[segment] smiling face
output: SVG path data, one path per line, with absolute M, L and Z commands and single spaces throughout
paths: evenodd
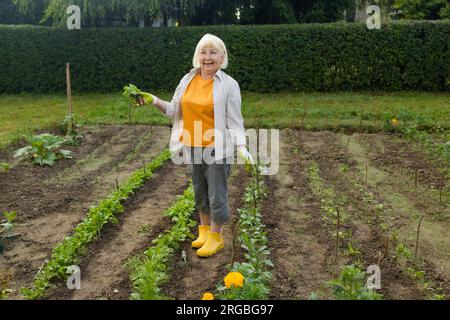
M 201 49 L 199 55 L 199 60 L 202 76 L 215 74 L 219 69 L 224 60 L 224 56 L 221 51 L 215 48 L 211 47 L 206 47 Z

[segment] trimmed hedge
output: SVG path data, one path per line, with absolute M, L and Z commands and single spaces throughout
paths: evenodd
M 135 29 L 124 28 L 86 29 L 71 31 L 53 28 L 24 26 L 0 26 L 0 93 L 36 92 L 47 93 L 65 93 L 65 63 L 70 61 L 72 69 L 72 84 L 74 92 L 105 92 L 121 90 L 124 84 L 133 83 L 149 91 L 157 89 L 173 91 L 183 75 L 189 71 L 196 43 L 205 32 L 216 34 L 224 40 L 229 52 L 229 67 L 226 71 L 239 82 L 242 90 L 257 92 L 314 90 L 326 91 L 343 90 L 419 90 L 448 91 L 450 87 L 450 53 L 449 20 L 436 22 L 396 22 L 377 30 L 368 30 L 364 24 L 347 24 L 343 23 L 251 26 L 221 26 Z

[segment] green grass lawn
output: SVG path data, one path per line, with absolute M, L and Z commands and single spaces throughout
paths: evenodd
M 443 93 L 406 92 L 386 93 L 294 93 L 260 94 L 243 92 L 243 113 L 246 127 L 301 127 L 303 121 L 304 128 L 311 130 L 328 129 L 332 130 L 381 131 L 388 120 L 395 116 L 401 121 L 415 122 L 426 129 L 437 125 L 450 130 L 450 95 Z M 37 130 L 55 126 L 62 121 L 66 113 L 66 96 L 50 95 L 21 94 L 19 95 L 0 95 L 0 149 Z M 74 113 L 82 117 L 90 124 L 129 123 L 127 105 L 119 92 L 112 94 L 92 94 L 76 95 L 73 99 Z M 144 107 L 135 110 L 131 123 L 170 124 L 169 120 L 153 107 Z M 160 98 L 167 100 L 171 99 L 171 93 L 162 93 L 157 93 Z

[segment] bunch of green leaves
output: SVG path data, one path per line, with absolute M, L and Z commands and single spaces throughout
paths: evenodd
M 336 279 L 327 282 L 327 284 L 332 290 L 334 297 L 339 300 L 382 300 L 383 296 L 366 287 L 365 284 L 366 278 L 366 274 L 353 264 L 341 267 L 342 270 L 340 276 Z
M 46 165 L 53 166 L 55 161 L 61 158 L 72 158 L 73 154 L 70 150 L 59 149 L 65 143 L 65 139 L 62 137 L 46 133 L 38 135 L 34 136 L 28 139 L 29 145 L 23 148 L 17 149 L 13 157 L 22 157 L 30 159 L 34 162 L 32 163 L 42 166 Z
M 84 119 L 80 117 L 70 113 L 68 113 L 65 117 L 61 123 L 60 127 L 61 131 L 65 134 L 65 144 L 74 146 L 79 145 L 84 138 L 79 129 L 83 127 L 85 123 Z
M 196 223 L 191 217 L 195 207 L 192 183 L 182 196 L 178 196 L 176 201 L 170 208 L 165 211 L 164 215 L 169 216 L 174 224 L 166 233 L 160 235 L 152 242 L 155 245 L 146 250 L 144 254 L 130 258 L 126 265 L 131 270 L 130 277 L 134 291 L 131 295 L 131 300 L 155 300 L 168 299 L 161 292 L 160 286 L 169 279 L 168 266 L 169 259 L 179 247 L 179 243 L 184 242 L 188 237 L 193 238 L 190 228 L 195 227 Z
M 24 296 L 29 299 L 37 299 L 43 296 L 51 285 L 51 281 L 56 278 L 67 279 L 66 269 L 71 265 L 78 264 L 80 258 L 86 251 L 88 245 L 97 239 L 99 234 L 105 225 L 110 222 L 114 223 L 118 222 L 116 216 L 124 211 L 122 203 L 135 193 L 138 189 L 144 185 L 145 181 L 153 177 L 155 170 L 163 165 L 171 156 L 170 151 L 166 149 L 144 168 L 138 169 L 132 175 L 126 182 L 119 186 L 119 189 L 111 194 L 96 205 L 90 207 L 87 217 L 75 228 L 73 234 L 65 237 L 59 245 L 53 249 L 50 260 L 46 264 L 35 277 L 32 288 L 23 288 L 21 291 Z
M 8 212 L 3 212 L 3 215 L 6 220 L 6 222 L 0 224 L 0 254 L 3 253 L 4 249 L 3 241 L 10 233 L 13 228 L 13 222 L 16 218 L 16 212 L 14 211 L 6 211 Z
M 262 181 L 258 181 L 260 178 L 261 166 L 259 163 L 251 166 L 252 176 L 248 185 L 245 190 L 243 208 L 238 209 L 239 217 L 238 240 L 244 252 L 244 257 L 245 261 L 241 263 L 236 262 L 228 268 L 231 271 L 237 271 L 244 275 L 245 279 L 243 288 L 232 288 L 228 289 L 221 284 L 217 284 L 218 298 L 226 300 L 244 300 L 267 299 L 269 292 L 268 284 L 272 276 L 269 268 L 275 267 L 270 258 L 271 251 L 268 248 L 268 239 L 262 221 L 262 217 L 260 213 L 262 202 L 266 196 L 265 188 Z
M 252 263 L 246 262 L 241 262 L 243 263 L 236 262 L 230 271 L 239 272 L 244 276 L 244 284 L 242 288 L 232 286 L 231 288 L 227 288 L 222 284 L 217 285 L 216 289 L 218 293 L 215 298 L 222 300 L 259 300 L 268 299 L 270 291 L 269 290 L 268 283 L 272 277 L 271 273 L 268 271 L 263 271 L 256 269 Z
M 152 98 L 150 94 L 146 92 L 141 91 L 139 88 L 132 84 L 128 84 L 130 85 L 124 87 L 123 90 L 122 96 L 128 99 L 129 100 L 137 107 L 144 104 L 145 103 L 150 103 L 152 102 Z
M 0 163 L 0 172 L 9 172 L 12 167 L 10 164 L 6 163 Z
M 337 223 L 337 219 L 338 215 L 337 208 L 341 208 L 344 203 L 345 199 L 338 196 L 333 186 L 328 186 L 323 180 L 320 176 L 320 171 L 318 166 L 316 162 L 313 162 L 309 167 L 309 174 L 310 186 L 312 190 L 313 195 L 320 200 L 321 208 L 321 212 L 324 220 L 334 225 L 338 224 Z M 339 218 L 340 218 L 341 223 L 346 221 L 348 217 L 347 213 L 342 209 L 341 209 Z

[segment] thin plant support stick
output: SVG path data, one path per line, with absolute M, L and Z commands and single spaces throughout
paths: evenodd
M 415 189 L 417 189 L 418 181 L 418 168 L 416 168 L 415 173 Z
M 115 178 L 116 186 L 117 191 L 120 191 L 119 184 L 119 183 L 117 179 L 118 178 Z
M 384 251 L 382 255 L 380 255 L 378 262 L 378 266 L 381 267 L 381 265 L 384 259 L 387 255 L 388 253 L 389 241 L 389 237 L 386 236 L 385 238 L 384 247 Z
M 67 111 L 69 115 L 69 127 L 68 129 L 69 133 L 73 131 L 73 115 L 72 117 L 73 111 L 72 101 L 71 82 L 70 63 L 66 63 L 66 73 L 67 93 Z
M 307 115 L 307 106 L 305 102 L 304 111 L 302 117 L 301 123 L 300 130 L 303 130 L 304 126 L 304 122 Z
M 368 176 L 368 166 L 366 163 L 365 168 L 365 183 L 367 186 Z
M 348 158 L 349 148 L 349 144 L 351 136 L 349 136 L 346 146 L 346 158 Z
M 442 175 L 440 185 L 439 198 L 439 202 L 442 203 L 442 196 L 445 185 L 445 171 Z
M 337 220 L 336 237 L 336 262 L 339 263 L 339 239 L 340 221 L 340 211 L 339 207 L 336 207 L 337 215 Z
M 414 256 L 415 260 L 417 258 L 417 254 L 419 241 L 419 233 L 421 224 L 423 217 L 424 216 L 421 216 L 419 222 L 417 230 L 416 241 L 415 251 Z
M 78 170 L 85 184 L 88 184 L 88 182 L 85 177 L 79 166 L 76 162 L 77 161 L 73 161 L 73 162 Z
M 363 115 L 364 113 L 364 108 L 362 108 L 361 111 L 361 112 L 359 127 L 360 132 L 362 128 Z
M 236 229 L 237 223 L 237 219 L 235 218 L 232 223 L 232 251 L 231 266 L 233 266 L 236 258 L 236 252 L 237 244 L 236 233 L 237 235 Z
M 378 202 L 381 203 L 381 199 L 379 189 L 379 185 L 377 182 L 376 187 L 377 194 L 378 200 Z

